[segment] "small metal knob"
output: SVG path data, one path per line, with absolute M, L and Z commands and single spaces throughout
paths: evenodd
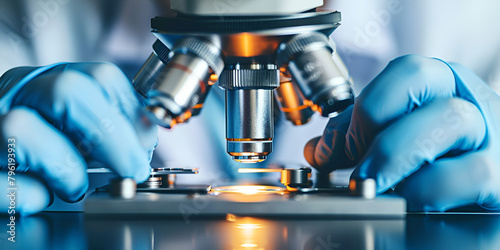
M 376 183 L 374 179 L 369 178 L 367 179 L 351 179 L 349 183 L 349 188 L 352 194 L 356 196 L 360 196 L 366 199 L 374 199 L 376 196 Z
M 311 175 L 311 169 L 309 168 L 302 168 L 298 169 L 282 169 L 281 172 L 281 180 L 280 182 L 286 186 L 288 190 L 292 191 L 298 189 L 296 188 L 301 188 L 310 187 L 312 184 L 310 180 L 309 179 Z
M 135 197 L 137 186 L 136 182 L 131 178 L 125 178 L 121 179 L 114 179 L 111 181 L 110 190 L 110 195 L 117 198 L 127 199 L 131 199 Z

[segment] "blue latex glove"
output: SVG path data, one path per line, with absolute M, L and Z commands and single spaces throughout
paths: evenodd
M 3 190 L 0 199 L 0 213 L 7 213 L 12 196 L 5 196 L 15 190 L 15 214 L 33 214 L 45 208 L 53 198 L 51 189 L 63 200 L 73 202 L 82 198 L 88 187 L 86 168 L 90 163 L 98 163 L 112 169 L 121 176 L 134 178 L 138 182 L 144 181 L 150 174 L 149 162 L 157 139 L 156 127 L 148 122 L 140 111 L 141 105 L 130 83 L 124 74 L 114 65 L 102 63 L 76 63 L 72 64 L 59 64 L 38 68 L 15 68 L 5 73 L 0 79 L 0 174 L 0 186 Z M 10 184 L 8 161 L 13 157 L 18 165 L 15 175 L 11 175 L 15 180 L 15 187 Z M 15 149 L 12 156 L 8 154 L 9 148 Z
M 468 204 L 476 204 L 488 210 L 500 211 L 500 97 L 470 70 L 458 64 L 448 64 L 439 60 L 413 55 L 409 55 L 395 59 L 360 94 L 355 105 L 339 116 L 330 120 L 322 137 L 311 140 L 305 148 L 305 156 L 310 163 L 322 172 L 329 172 L 335 169 L 357 166 L 350 178 L 374 178 L 377 183 L 377 193 L 382 193 L 392 188 L 398 193 L 407 199 L 409 211 L 443 211 L 451 208 Z

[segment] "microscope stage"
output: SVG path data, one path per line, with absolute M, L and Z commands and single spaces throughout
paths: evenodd
M 374 199 L 368 199 L 352 196 L 346 190 L 345 192 L 325 193 L 284 193 L 240 194 L 235 193 L 201 194 L 175 194 L 140 192 L 132 199 L 113 198 L 107 192 L 95 192 L 87 200 L 85 207 L 85 213 L 92 215 L 153 215 L 180 216 L 186 219 L 192 216 L 224 216 L 231 214 L 242 216 L 270 216 L 275 217 L 298 216 L 358 216 L 381 217 L 404 217 L 406 212 L 406 203 L 403 198 L 387 195 L 378 196 Z

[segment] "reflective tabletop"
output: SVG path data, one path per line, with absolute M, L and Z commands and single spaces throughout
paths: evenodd
M 258 218 L 229 215 L 224 218 L 174 218 L 149 216 L 145 217 L 95 217 L 76 212 L 57 213 L 53 212 L 45 212 L 36 215 L 16 220 L 15 231 L 15 242 L 9 242 L 8 224 L 10 220 L 6 217 L 0 217 L 0 224 L 3 228 L 0 232 L 0 249 L 184 249 L 338 249 L 500 249 L 500 214 L 468 214 L 458 213 L 436 214 L 408 214 L 405 219 L 342 218 Z

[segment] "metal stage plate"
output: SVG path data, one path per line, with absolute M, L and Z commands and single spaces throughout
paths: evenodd
M 189 216 L 223 216 L 230 214 L 241 216 L 270 216 L 274 217 L 305 216 L 364 216 L 387 217 L 404 217 L 406 213 L 406 201 L 402 198 L 396 196 L 384 195 L 379 196 L 374 199 L 365 199 L 341 193 L 330 194 L 326 193 L 313 193 L 309 194 L 291 193 L 251 194 L 251 195 L 228 193 L 221 193 L 217 195 L 209 194 L 167 194 L 138 192 L 135 198 L 129 200 L 110 197 L 109 193 L 101 192 L 94 192 L 87 200 L 85 206 L 85 213 L 97 215 L 120 215 L 127 214 L 144 215 Z

